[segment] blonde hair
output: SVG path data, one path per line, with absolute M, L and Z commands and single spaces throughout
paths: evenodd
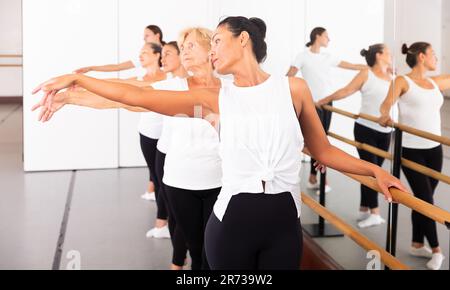
M 178 41 L 178 46 L 181 48 L 187 37 L 192 33 L 194 33 L 197 41 L 204 48 L 209 51 L 211 48 L 211 41 L 213 32 L 210 30 L 206 28 L 200 27 L 193 27 L 184 30 L 181 32 Z

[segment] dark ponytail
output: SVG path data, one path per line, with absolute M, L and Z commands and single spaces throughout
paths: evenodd
M 310 40 L 306 45 L 306 47 L 308 47 L 312 46 L 315 42 L 318 36 L 321 36 L 326 30 L 325 28 L 321 27 L 315 27 L 311 32 L 310 36 Z
M 360 55 L 361 53 L 361 56 L 365 57 L 367 63 L 369 67 L 373 67 L 376 63 L 376 58 L 377 54 L 380 54 L 384 52 L 385 46 L 384 44 L 376 44 L 371 46 L 370 46 L 368 50 L 366 49 L 361 50 Z
M 159 54 L 159 58 L 158 61 L 159 67 L 162 67 L 162 46 L 156 43 L 147 43 L 147 44 L 152 50 L 154 54 Z
M 252 49 L 258 63 L 262 62 L 266 59 L 267 55 L 267 45 L 265 41 L 266 31 L 266 24 L 262 19 L 258 18 L 248 18 L 241 16 L 237 16 L 233 17 L 228 17 L 220 22 L 218 26 L 226 25 L 228 29 L 233 35 L 235 37 L 239 36 L 245 30 L 250 36 L 252 43 Z
M 159 34 L 160 38 L 159 36 L 159 40 L 161 44 L 162 45 L 166 44 L 165 43 L 163 40 L 163 33 L 160 27 L 156 25 L 149 25 L 145 28 L 151 31 L 155 34 Z
M 410 68 L 414 68 L 417 64 L 417 59 L 420 54 L 426 54 L 426 50 L 432 45 L 426 42 L 415 42 L 417 43 L 413 43 L 409 48 L 406 43 L 402 45 L 402 54 L 406 55 L 406 61 L 408 65 Z

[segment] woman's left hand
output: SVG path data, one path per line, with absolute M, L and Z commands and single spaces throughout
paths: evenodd
M 322 164 L 317 161 L 312 165 L 315 167 L 316 172 L 318 172 L 325 173 L 327 168 L 326 166 Z

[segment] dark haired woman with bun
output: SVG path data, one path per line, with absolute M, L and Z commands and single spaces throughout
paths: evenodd
M 334 101 L 340 100 L 352 95 L 358 91 L 361 93 L 361 104 L 360 113 L 380 117 L 378 109 L 383 101 L 388 92 L 392 77 L 391 73 L 392 59 L 391 53 L 388 47 L 384 44 L 375 44 L 361 51 L 361 56 L 365 57 L 367 64 L 369 68 L 361 71 L 347 86 L 337 91 L 331 95 L 319 101 L 317 105 L 321 106 L 328 104 Z M 355 123 L 354 132 L 355 140 L 378 148 L 387 152 L 390 145 L 391 128 L 386 128 L 364 119 L 359 118 Z M 363 228 L 380 225 L 386 222 L 381 218 L 378 203 L 378 194 L 379 193 L 361 184 L 361 195 L 360 210 L 358 220 L 358 227 Z M 382 166 L 384 159 L 366 151 L 358 149 L 360 158 L 369 162 Z M 395 107 L 392 115 L 397 117 L 397 111 Z
M 385 126 L 391 123 L 389 112 L 392 105 L 398 101 L 399 113 L 399 123 L 437 135 L 441 135 L 441 121 L 440 110 L 443 104 L 443 96 L 441 92 L 450 88 L 450 75 L 442 75 L 428 78 L 427 73 L 435 71 L 437 66 L 437 59 L 431 44 L 424 42 L 417 42 L 408 47 L 405 43 L 402 48 L 402 53 L 406 55 L 406 62 L 412 70 L 406 75 L 397 77 L 380 109 L 381 116 L 379 121 L 381 125 Z M 413 210 L 412 215 L 412 246 L 410 252 L 413 256 L 431 258 L 427 265 L 429 269 L 436 270 L 441 268 L 444 257 L 439 246 L 436 225 L 434 221 Z M 440 172 L 443 165 L 443 152 L 442 145 L 436 142 L 403 132 L 403 157 Z M 434 203 L 433 196 L 439 181 L 407 168 L 402 168 L 415 196 L 431 204 Z M 424 245 L 424 238 L 428 240 L 431 250 Z
M 290 77 L 295 76 L 300 70 L 311 91 L 312 95 L 315 102 L 331 94 L 333 85 L 332 81 L 331 70 L 334 67 L 353 70 L 362 70 L 368 67 L 365 65 L 352 64 L 334 57 L 327 53 L 321 51 L 322 48 L 327 48 L 330 40 L 327 30 L 321 27 L 317 27 L 312 30 L 310 37 L 310 41 L 306 44 L 307 48 L 306 50 L 298 54 L 291 66 L 287 74 Z M 307 188 L 312 189 L 319 189 L 319 184 L 317 181 L 317 172 L 314 159 L 311 159 L 311 165 L 310 176 L 307 184 Z M 317 107 L 317 112 L 326 132 L 330 129 L 331 122 L 332 113 Z M 326 192 L 331 191 L 331 187 L 326 184 Z
M 272 76 L 263 71 L 259 64 L 266 58 L 265 25 L 261 19 L 241 17 L 229 17 L 220 22 L 212 38 L 211 61 L 217 73 L 224 75 L 231 74 L 235 78 L 233 82 L 224 83 L 221 88 L 197 89 L 182 92 L 149 90 L 123 84 L 106 82 L 78 74 L 61 76 L 47 81 L 34 90 L 34 94 L 41 90 L 45 92 L 42 103 L 51 105 L 52 96 L 59 91 L 75 84 L 113 101 L 141 107 L 170 116 L 181 114 L 209 119 L 213 116 L 219 116 L 220 153 L 222 162 L 222 188 L 206 228 L 205 245 L 208 261 L 212 270 L 265 269 L 299 269 L 302 251 L 302 234 L 300 220 L 300 152 L 305 142 L 311 153 L 320 163 L 340 171 L 374 177 L 388 200 L 393 200 L 388 187 L 395 187 L 405 190 L 400 181 L 376 165 L 354 158 L 330 144 L 317 115 L 308 86 L 302 79 Z M 199 105 L 202 109 L 199 115 Z

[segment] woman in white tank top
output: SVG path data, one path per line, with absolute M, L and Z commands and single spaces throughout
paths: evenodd
M 330 40 L 328 32 L 324 27 L 315 27 L 310 34 L 310 40 L 306 45 L 307 49 L 297 55 L 286 76 L 295 77 L 300 70 L 303 78 L 309 86 L 314 102 L 316 102 L 332 93 L 333 85 L 332 68 L 339 68 L 351 70 L 360 70 L 367 69 L 367 65 L 354 64 L 344 61 L 321 50 L 328 47 Z M 307 189 L 319 189 L 319 183 L 317 180 L 317 172 L 314 159 L 311 159 L 310 174 L 307 184 Z M 331 124 L 332 112 L 317 108 L 317 112 L 327 134 Z M 331 191 L 331 187 L 327 183 L 324 190 L 327 192 Z M 332 102 L 328 104 L 332 107 Z
M 380 117 L 379 108 L 388 92 L 392 76 L 391 72 L 392 60 L 391 54 L 389 48 L 384 44 L 375 44 L 361 51 L 361 55 L 366 58 L 369 69 L 363 70 L 345 87 L 337 91 L 331 95 L 318 101 L 316 106 L 321 107 L 334 101 L 340 100 L 350 96 L 360 90 L 361 96 L 361 104 L 360 113 Z M 392 129 L 383 127 L 376 123 L 360 118 L 355 122 L 354 135 L 356 141 L 376 147 L 384 151 L 389 150 Z M 378 194 L 379 193 L 361 184 L 361 195 L 360 210 L 358 220 L 358 226 L 363 228 L 380 225 L 385 222 L 381 217 L 378 205 Z M 384 159 L 366 151 L 358 149 L 359 157 L 366 161 L 382 166 Z M 397 113 L 396 105 L 391 113 L 396 120 Z
M 409 74 L 397 77 L 380 109 L 381 115 L 379 122 L 383 127 L 392 122 L 388 113 L 393 103 L 398 101 L 399 113 L 399 123 L 437 135 L 441 135 L 441 125 L 440 110 L 443 104 L 443 96 L 441 92 L 450 88 L 450 75 L 430 77 L 425 76 L 428 72 L 436 70 L 437 59 L 431 44 L 424 42 L 417 42 L 408 47 L 405 43 L 402 48 L 402 53 L 406 55 L 406 62 L 412 70 Z M 414 211 L 412 211 L 412 246 L 409 252 L 415 256 L 432 258 L 427 264 L 428 269 L 436 270 L 441 267 L 444 257 L 439 246 L 436 225 L 434 221 Z M 442 168 L 443 159 L 442 144 L 403 132 L 403 150 L 402 156 L 407 159 L 413 161 L 440 172 Z M 415 196 L 433 205 L 433 197 L 438 181 L 407 168 L 403 167 L 403 171 L 412 189 Z M 425 247 L 423 242 L 426 237 L 432 249 Z
M 319 119 L 308 87 L 302 79 L 272 76 L 264 72 L 259 65 L 266 58 L 265 24 L 260 18 L 228 17 L 219 24 L 212 39 L 211 60 L 218 74 L 232 74 L 235 82 L 224 85 L 221 89 L 196 89 L 184 92 L 146 90 L 121 84 L 114 84 L 78 75 L 61 76 L 44 83 L 33 92 L 44 90 L 47 94 L 75 84 L 111 100 L 135 106 L 140 106 L 171 116 L 182 113 L 194 118 L 196 105 L 202 106 L 202 117 L 208 119 L 215 114 L 220 114 L 220 153 L 222 158 L 223 186 L 206 229 L 205 239 L 207 259 L 212 269 L 300 269 L 302 240 L 299 216 L 300 212 L 300 154 L 304 141 L 312 155 L 322 164 L 340 171 L 374 177 L 387 199 L 393 200 L 388 188 L 393 186 L 405 190 L 400 181 L 377 166 L 350 156 L 329 143 Z

